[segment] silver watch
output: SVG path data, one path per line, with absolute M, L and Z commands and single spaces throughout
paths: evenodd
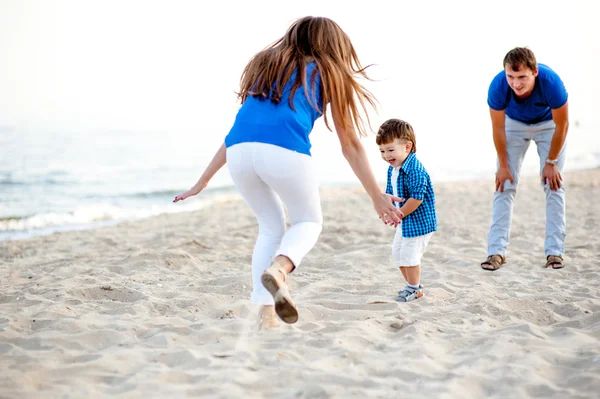
M 546 159 L 546 163 L 550 164 L 554 166 L 556 166 L 558 163 L 558 159 Z

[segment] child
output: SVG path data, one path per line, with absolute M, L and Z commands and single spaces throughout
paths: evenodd
M 383 161 L 390 164 L 388 171 L 386 193 L 407 199 L 399 202 L 400 210 L 404 215 L 400 226 L 396 231 L 392 248 L 392 254 L 394 265 L 398 267 L 407 283 L 406 287 L 398 292 L 397 302 L 406 302 L 421 298 L 423 294 L 423 287 L 420 282 L 421 268 L 421 258 L 433 233 L 437 228 L 434 191 L 429 175 L 422 164 L 416 157 L 416 139 L 412 126 L 406 122 L 396 119 L 390 119 L 382 124 L 376 136 L 376 142 L 379 147 Z
M 334 126 L 338 136 L 343 154 L 367 192 L 379 217 L 386 218 L 392 223 L 400 222 L 400 212 L 392 202 L 400 200 L 380 191 L 359 137 L 366 135 L 359 111 L 365 111 L 365 104 L 375 105 L 375 100 L 369 92 L 359 84 L 357 77 L 367 78 L 348 36 L 333 20 L 320 17 L 304 17 L 293 23 L 284 36 L 252 58 L 243 71 L 239 96 L 242 103 L 232 127 L 213 159 L 195 185 L 188 191 L 175 197 L 174 203 L 197 194 L 204 189 L 215 173 L 227 162 L 233 182 L 258 219 L 259 231 L 252 257 L 253 303 L 260 305 L 261 329 L 279 326 L 275 313 L 286 323 L 296 323 L 298 312 L 287 288 L 287 275 L 301 265 L 302 260 L 317 242 L 322 228 L 322 217 L 317 175 L 310 152 L 311 145 L 309 137 L 315 121 L 330 108 Z M 290 227 L 286 232 L 284 211 L 280 199 L 286 205 L 290 219 Z M 326 115 L 325 124 L 330 128 Z

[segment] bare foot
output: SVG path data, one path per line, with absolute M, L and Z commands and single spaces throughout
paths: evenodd
M 280 322 L 277 318 L 273 304 L 269 306 L 261 306 L 259 310 L 259 330 L 276 328 L 280 326 Z

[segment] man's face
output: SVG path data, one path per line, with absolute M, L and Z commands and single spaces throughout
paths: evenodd
M 517 97 L 522 98 L 528 97 L 533 91 L 535 83 L 535 79 L 538 74 L 538 69 L 534 71 L 522 65 L 520 65 L 517 71 L 514 71 L 511 65 L 506 65 L 505 68 L 506 77 L 509 85 Z

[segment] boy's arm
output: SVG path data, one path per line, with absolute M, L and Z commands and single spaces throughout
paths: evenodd
M 424 200 L 418 200 L 414 198 L 409 198 L 405 203 L 400 209 L 404 216 L 405 217 L 416 210 L 421 204 Z

